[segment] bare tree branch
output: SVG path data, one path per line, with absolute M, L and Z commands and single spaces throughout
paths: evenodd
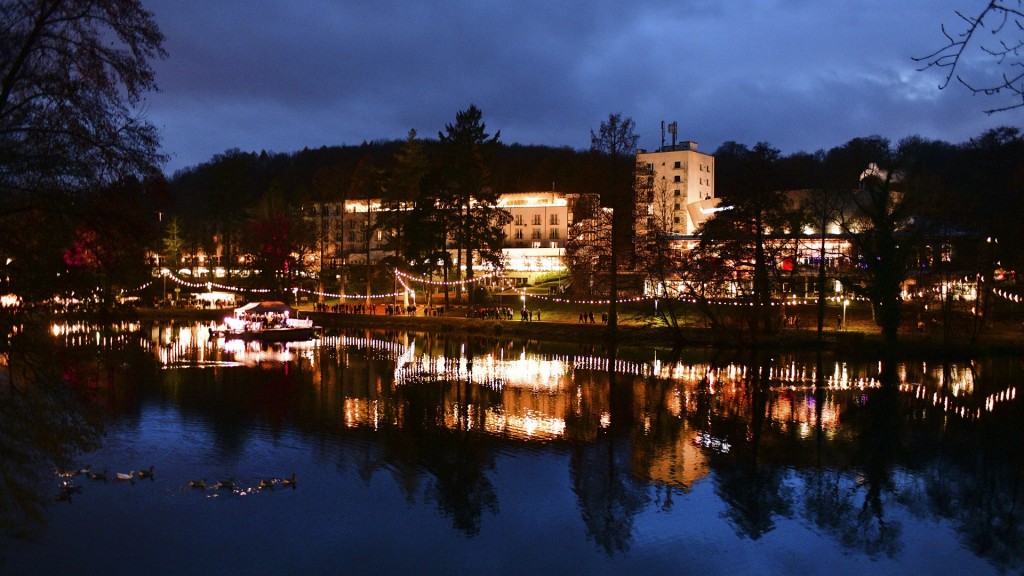
M 912 58 L 916 62 L 922 63 L 921 71 L 931 68 L 943 70 L 944 78 L 938 89 L 945 89 L 954 79 L 973 93 L 989 96 L 1008 96 L 1009 103 L 985 110 L 988 115 L 1024 107 L 1024 61 L 1021 57 L 1024 52 L 1024 0 L 991 0 L 975 17 L 956 10 L 956 14 L 967 28 L 959 32 L 950 32 L 944 24 L 941 29 L 947 43 L 928 55 Z M 969 71 L 967 61 L 972 53 L 992 58 L 998 80 L 976 80 L 966 76 Z M 981 36 L 982 31 L 988 31 L 995 39 L 995 43 L 985 44 Z

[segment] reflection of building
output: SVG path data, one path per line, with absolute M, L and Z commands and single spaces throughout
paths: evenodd
M 638 464 L 643 464 L 644 468 L 640 469 L 635 465 L 636 472 L 645 476 L 651 480 L 688 491 L 692 488 L 693 484 L 710 473 L 710 464 L 706 449 L 697 443 L 695 434 L 682 434 L 674 444 L 653 446 L 653 453 L 645 455 Z

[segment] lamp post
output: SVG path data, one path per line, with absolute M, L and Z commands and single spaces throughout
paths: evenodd
M 842 327 L 845 332 L 846 326 L 846 315 L 847 307 L 849 303 L 849 299 L 844 299 L 843 304 L 843 305 Z

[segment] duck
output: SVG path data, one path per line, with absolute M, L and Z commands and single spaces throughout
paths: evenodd
M 213 487 L 216 489 L 224 489 L 233 490 L 235 486 L 234 479 L 232 478 L 225 481 L 219 481 L 215 483 Z
M 281 481 L 283 486 L 287 486 L 296 487 L 296 474 L 293 472 L 290 478 L 286 478 Z
M 153 479 L 154 477 L 153 466 L 151 465 L 148 470 L 140 469 L 138 472 L 138 477 L 141 479 L 146 478 Z
M 76 493 L 81 493 L 84 488 L 80 485 L 76 485 L 69 481 L 63 484 L 60 488 L 62 494 L 69 495 Z
M 206 482 L 204 478 L 199 480 L 192 480 L 188 483 L 190 488 L 199 489 L 206 489 Z
M 108 479 L 107 475 L 107 471 L 105 468 L 102 473 L 87 473 L 90 479 L 99 481 L 100 480 L 105 481 Z
M 135 475 L 135 471 L 129 471 L 128 473 L 123 473 L 119 472 L 115 474 L 118 481 L 132 481 Z

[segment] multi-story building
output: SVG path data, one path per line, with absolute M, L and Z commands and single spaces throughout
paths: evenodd
M 666 234 L 683 235 L 693 235 L 699 226 L 712 212 L 718 201 L 715 197 L 715 160 L 713 156 L 699 152 L 697 143 L 690 141 L 677 143 L 673 142 L 654 151 L 638 150 L 637 155 L 638 168 L 646 171 L 646 185 L 638 181 L 637 214 L 637 233 L 641 234 L 648 230 L 655 228 Z
M 506 267 L 506 276 L 519 283 L 528 282 L 532 276 L 540 273 L 564 269 L 564 256 L 569 227 L 573 220 L 572 198 L 560 192 L 525 192 L 504 194 L 499 198 L 498 205 L 509 212 L 513 218 L 505 228 L 505 239 L 503 251 Z
M 523 192 L 504 194 L 498 199 L 498 206 L 508 211 L 512 217 L 510 223 L 504 227 L 505 239 L 503 250 L 506 276 L 518 282 L 528 282 L 532 277 L 544 272 L 564 269 L 565 246 L 573 216 L 572 207 L 576 196 L 554 191 L 541 192 Z M 391 254 L 388 250 L 389 231 L 374 225 L 382 209 L 378 199 L 313 204 L 302 214 L 318 233 L 315 245 L 310 253 L 306 255 L 306 265 L 315 269 L 321 261 L 324 271 L 348 264 L 374 263 Z M 370 235 L 368 243 L 366 234 L 369 229 Z

